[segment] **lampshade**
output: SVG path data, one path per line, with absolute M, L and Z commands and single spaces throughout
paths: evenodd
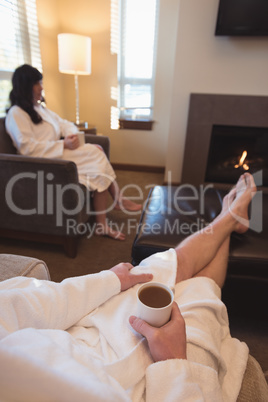
M 77 75 L 87 75 L 91 74 L 91 38 L 82 35 L 66 33 L 58 34 L 58 45 L 59 67 L 59 71 L 63 73 Z

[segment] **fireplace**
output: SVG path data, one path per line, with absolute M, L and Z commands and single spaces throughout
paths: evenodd
M 222 183 L 231 183 L 235 184 L 241 174 L 248 171 L 252 174 L 262 170 L 263 172 L 263 185 L 268 186 L 267 180 L 268 154 L 268 128 L 217 125 L 213 125 L 212 129 L 205 175 L 205 182 Z
M 268 97 L 260 96 L 226 95 L 200 94 L 191 94 L 189 109 L 182 177 L 182 183 L 190 183 L 196 185 L 207 183 L 214 183 L 227 188 L 233 185 L 241 174 L 246 171 L 253 173 L 262 170 L 262 186 L 268 187 Z

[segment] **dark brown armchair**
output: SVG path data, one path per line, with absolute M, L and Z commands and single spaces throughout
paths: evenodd
M 19 156 L 5 128 L 4 118 L 0 118 L 0 237 L 29 240 L 34 241 L 60 244 L 64 246 L 65 253 L 70 257 L 75 257 L 77 253 L 77 245 L 80 234 L 79 227 L 87 222 L 92 212 L 90 200 L 90 194 L 86 187 L 78 183 L 78 175 L 76 166 L 73 162 L 64 160 Z M 109 158 L 110 143 L 108 137 L 86 134 L 86 142 L 100 144 Z

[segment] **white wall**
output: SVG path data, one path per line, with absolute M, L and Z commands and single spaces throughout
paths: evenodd
M 256 95 L 268 95 L 268 38 L 250 38 L 218 37 L 214 36 L 215 27 L 218 5 L 218 0 L 179 0 L 180 4 L 178 30 L 177 35 L 174 84 L 172 98 L 172 104 L 166 162 L 166 178 L 171 175 L 172 181 L 179 182 L 181 178 L 189 99 L 191 93 L 239 94 Z

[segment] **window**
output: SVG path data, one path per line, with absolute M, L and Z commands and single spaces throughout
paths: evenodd
M 30 64 L 42 71 L 41 57 L 40 55 L 39 38 L 35 0 L 0 0 L 0 117 L 5 116 L 5 111 L 9 104 L 8 99 L 9 93 L 11 89 L 11 80 L 13 72 L 18 66 L 25 63 Z
M 131 128 L 150 129 L 153 117 L 154 91 L 154 87 L 156 56 L 157 36 L 159 0 L 113 0 L 114 5 L 118 1 L 119 8 L 117 13 L 115 5 L 112 9 L 112 17 L 117 18 L 118 24 L 118 42 L 117 46 L 118 62 L 118 99 L 117 103 L 119 119 L 121 128 Z M 116 51 L 114 45 L 115 41 L 112 34 L 113 51 Z M 117 32 L 113 27 L 117 25 L 112 22 L 112 32 Z

